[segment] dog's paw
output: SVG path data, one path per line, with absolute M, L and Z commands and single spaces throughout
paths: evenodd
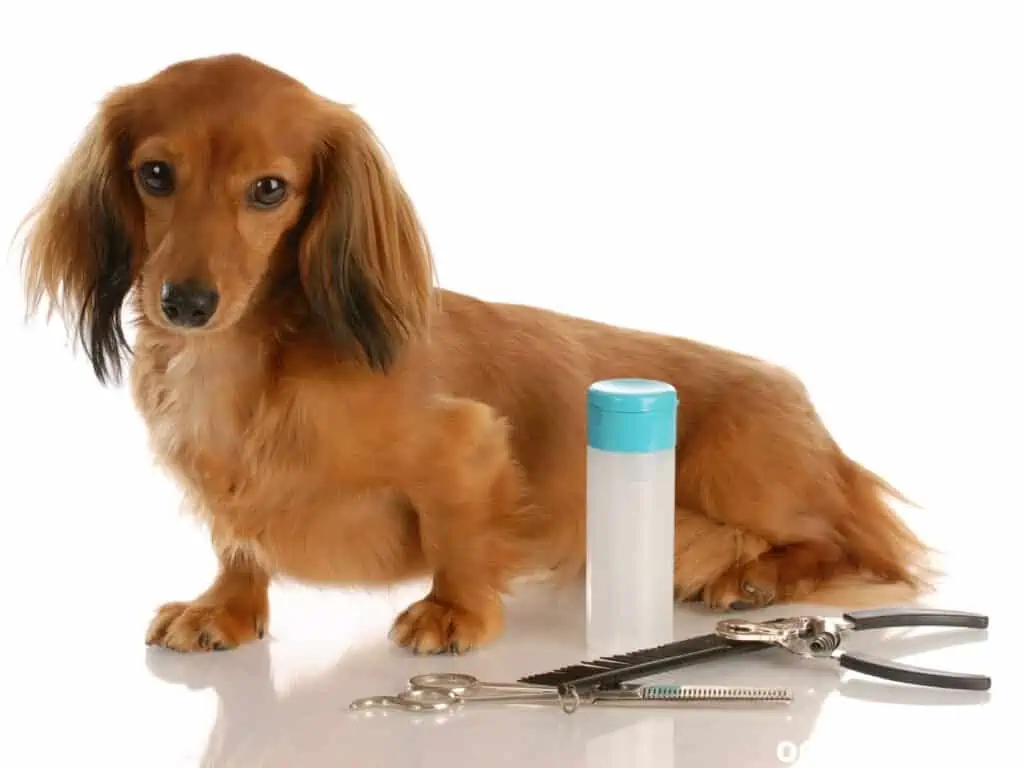
M 231 649 L 264 636 L 268 619 L 267 607 L 258 603 L 246 602 L 217 603 L 202 601 L 196 601 L 191 603 L 179 602 L 168 603 L 159 608 L 148 629 L 146 636 L 146 645 L 155 645 L 181 652 L 202 652 Z
M 705 606 L 713 610 L 739 610 L 758 609 L 771 605 L 776 597 L 778 576 L 776 562 L 767 558 L 761 557 L 747 563 L 732 567 L 704 587 L 702 596 Z
M 459 606 L 446 604 L 430 596 L 415 603 L 398 616 L 389 635 L 398 645 L 422 654 L 441 653 L 460 654 L 487 644 L 499 634 L 502 628 L 501 607 L 484 613 L 471 611 Z

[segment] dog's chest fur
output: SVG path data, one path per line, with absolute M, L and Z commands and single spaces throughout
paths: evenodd
M 227 447 L 226 443 L 237 442 L 242 438 L 238 400 L 239 378 L 248 362 L 235 355 L 227 356 L 211 349 L 199 350 L 192 346 L 183 349 L 170 359 L 162 379 L 163 391 L 162 406 L 152 416 L 151 427 L 154 441 L 162 452 L 170 454 L 187 444 L 203 445 L 213 449 Z
M 256 405 L 249 396 L 247 384 L 257 372 L 258 350 L 203 340 L 196 342 L 155 345 L 140 359 L 133 371 L 133 389 L 136 400 L 148 425 L 152 449 L 163 463 L 195 490 L 217 490 L 203 487 L 206 483 L 227 488 L 232 482 L 231 476 L 240 473 L 244 460 L 246 441 L 246 426 Z
M 269 572 L 312 582 L 379 582 L 408 577 L 423 566 L 415 517 L 403 496 L 387 488 L 349 494 L 335 485 L 336 475 L 325 473 L 317 462 L 313 434 L 299 430 L 278 406 L 265 401 L 267 394 L 258 349 L 229 345 L 157 342 L 140 349 L 133 367 L 133 393 L 149 429 L 152 450 L 185 491 L 187 505 L 210 525 L 215 544 L 220 550 L 245 552 Z

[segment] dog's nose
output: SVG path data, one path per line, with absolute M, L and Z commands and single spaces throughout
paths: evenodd
M 191 328 L 200 327 L 206 324 L 215 312 L 219 297 L 217 292 L 193 282 L 177 283 L 163 283 L 161 290 L 161 309 L 168 320 L 174 325 Z

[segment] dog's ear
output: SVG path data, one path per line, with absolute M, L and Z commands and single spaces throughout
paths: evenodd
M 347 109 L 333 104 L 327 110 L 326 128 L 315 158 L 315 170 L 305 214 L 297 230 L 300 279 L 312 313 L 323 323 L 333 342 L 360 355 L 365 363 L 377 371 L 388 371 L 408 339 L 424 335 L 429 329 L 434 270 L 429 246 L 416 212 L 373 132 L 363 120 Z
M 128 218 L 137 213 L 127 157 L 127 138 L 116 112 L 108 101 L 89 126 L 52 181 L 44 197 L 24 221 L 28 226 L 23 255 L 28 313 L 34 313 L 45 299 L 48 306 L 47 317 L 57 311 L 87 354 L 97 379 L 104 384 L 121 380 L 123 358 L 130 352 L 121 323 L 121 309 L 132 281 L 131 246 Z

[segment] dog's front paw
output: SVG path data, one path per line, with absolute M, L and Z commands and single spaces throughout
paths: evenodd
M 147 631 L 146 643 L 182 652 L 205 652 L 215 650 L 226 650 L 263 637 L 265 633 L 268 619 L 268 605 L 250 601 L 212 602 L 198 600 L 191 603 L 179 602 L 165 604 L 158 610 Z
M 705 605 L 712 610 L 729 610 L 760 609 L 772 604 L 776 600 L 777 582 L 777 567 L 775 561 L 762 557 L 749 562 L 732 567 L 705 587 L 702 594 Z
M 389 635 L 399 646 L 409 648 L 418 653 L 462 653 L 487 644 L 502 631 L 503 622 L 500 604 L 485 611 L 472 611 L 460 606 L 447 604 L 431 596 L 415 603 L 398 616 Z

